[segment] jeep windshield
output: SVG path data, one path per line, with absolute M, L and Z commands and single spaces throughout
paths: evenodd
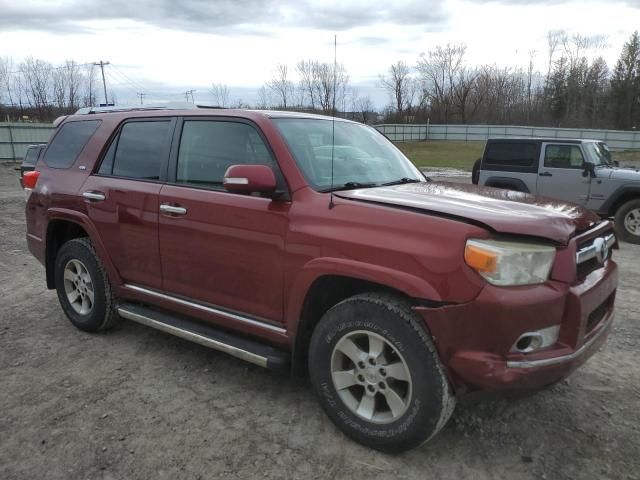
M 596 166 L 613 166 L 610 150 L 606 144 L 602 142 L 586 142 L 584 145 L 585 148 L 589 157 L 589 161 Z
M 390 141 L 373 128 L 360 124 L 336 120 L 335 124 L 329 119 L 295 118 L 274 118 L 275 122 L 306 179 L 315 190 L 324 192 L 357 188 L 365 188 L 384 185 L 427 181 L 422 174 Z

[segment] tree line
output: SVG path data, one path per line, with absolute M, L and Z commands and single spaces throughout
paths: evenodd
M 212 84 L 209 94 L 214 103 L 221 107 L 298 110 L 343 116 L 367 123 L 380 121 L 402 123 L 491 124 L 532 125 L 561 127 L 634 129 L 640 127 L 640 37 L 636 30 L 623 46 L 619 59 L 611 70 L 601 55 L 607 39 L 597 36 L 570 35 L 563 31 L 550 31 L 547 36 L 547 52 L 529 52 L 529 61 L 525 67 L 471 66 L 467 60 L 467 47 L 462 44 L 440 45 L 420 54 L 413 65 L 398 60 L 378 79 L 377 85 L 388 93 L 389 103 L 381 112 L 377 111 L 371 98 L 352 86 L 346 65 L 301 58 L 293 67 L 283 64 L 277 65 L 272 76 L 259 88 L 255 104 L 249 105 L 240 100 L 231 103 L 228 85 L 219 82 Z M 102 100 L 97 68 L 94 64 L 79 64 L 71 59 L 58 68 L 42 60 L 30 58 L 16 65 L 9 59 L 0 59 L 0 119 L 28 116 L 45 121 L 83 106 L 97 105 Z M 544 55 L 546 71 L 542 73 L 533 67 L 540 55 Z M 116 100 L 112 91 L 109 101 Z
M 547 34 L 547 70 L 544 74 L 534 70 L 535 51 L 529 52 L 529 62 L 525 68 L 502 68 L 492 65 L 471 67 L 465 62 L 466 48 L 463 44 L 439 46 L 419 56 L 415 66 L 399 62 L 391 66 L 386 75 L 380 77 L 381 84 L 390 94 L 391 104 L 385 111 L 385 121 L 423 122 L 463 124 L 503 124 L 552 126 L 557 127 L 634 129 L 640 127 L 640 40 L 637 30 L 623 46 L 621 54 L 611 72 L 599 52 L 605 45 L 605 38 L 577 35 L 569 36 L 565 31 L 552 31 Z
M 67 60 L 62 66 L 54 67 L 50 62 L 30 57 L 17 65 L 11 58 L 0 58 L 0 121 L 22 119 L 26 117 L 33 120 L 49 121 L 60 115 L 71 113 L 82 107 L 98 105 L 103 99 L 103 90 L 98 78 L 98 67 L 92 63 L 80 64 L 73 60 Z M 116 100 L 114 92 L 110 92 L 109 101 L 112 102 Z

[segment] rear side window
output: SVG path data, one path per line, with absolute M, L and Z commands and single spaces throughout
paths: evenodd
M 252 126 L 244 123 L 221 121 L 186 120 L 183 127 L 178 157 L 176 181 L 180 183 L 186 183 L 204 186 L 221 186 L 224 175 L 229 166 L 240 164 L 258 164 L 273 167 L 274 163 L 269 151 L 259 134 Z
M 46 151 L 43 160 L 49 167 L 58 168 L 68 168 L 75 162 L 77 158 L 99 126 L 101 122 L 100 120 L 69 122 L 64 124 L 55 136 Z
M 125 123 L 118 136 L 111 144 L 104 158 L 99 170 L 100 174 L 151 180 L 156 180 L 160 178 L 160 172 L 163 162 L 167 156 L 171 121 L 146 121 Z
M 503 168 L 506 167 L 515 167 L 521 169 L 535 168 L 537 164 L 537 146 L 533 143 L 526 143 L 516 142 L 512 143 L 490 143 L 487 148 L 485 159 L 486 166 L 490 166 Z

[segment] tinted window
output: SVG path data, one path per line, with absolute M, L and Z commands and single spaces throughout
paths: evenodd
M 486 157 L 486 164 L 495 166 L 532 167 L 537 163 L 536 156 L 537 149 L 536 144 L 530 143 L 508 143 L 490 143 L 487 148 Z
M 178 157 L 177 174 L 177 182 L 211 186 L 220 186 L 228 166 L 240 164 L 259 164 L 273 167 L 274 163 L 268 149 L 257 132 L 252 126 L 242 123 L 219 121 L 202 121 L 186 120 L 183 126 Z
M 106 175 L 111 175 L 113 171 L 113 162 L 115 154 L 116 147 L 118 142 L 116 137 L 111 143 L 108 150 L 103 158 L 102 162 L 98 171 L 99 174 Z
M 160 178 L 160 168 L 167 154 L 171 121 L 145 121 L 143 122 L 130 122 L 125 124 L 121 130 L 117 143 L 113 164 L 112 172 L 114 176 L 155 180 Z
M 26 153 L 22 163 L 26 165 L 32 166 L 36 164 L 38 156 L 39 151 L 40 153 L 40 148 L 38 147 L 32 147 L 34 148 L 29 148 Z
M 73 164 L 89 140 L 100 124 L 100 120 L 91 120 L 89 121 L 83 121 L 71 122 L 64 124 L 56 135 L 46 151 L 44 157 L 44 162 L 49 166 L 55 168 L 68 168 Z
M 544 163 L 545 167 L 554 168 L 568 168 L 581 169 L 583 165 L 584 159 L 580 148 L 576 145 L 547 145 L 545 153 L 545 158 Z

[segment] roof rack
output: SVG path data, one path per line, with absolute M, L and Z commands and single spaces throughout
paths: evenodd
M 134 111 L 165 110 L 179 110 L 196 109 L 200 107 L 192 103 L 180 102 L 170 102 L 162 104 L 151 104 L 135 106 L 110 106 L 90 107 L 80 108 L 74 115 L 84 115 L 102 113 L 110 113 Z

